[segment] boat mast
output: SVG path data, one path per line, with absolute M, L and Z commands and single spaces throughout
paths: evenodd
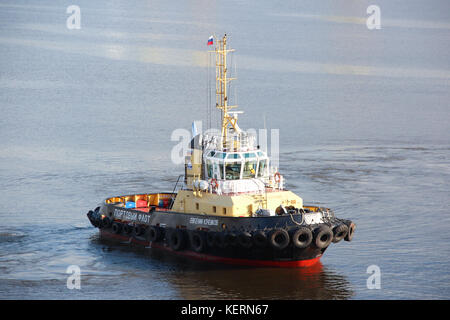
M 228 105 L 228 99 L 227 86 L 228 82 L 236 78 L 229 78 L 227 75 L 228 70 L 227 67 L 227 53 L 235 50 L 233 49 L 227 49 L 227 38 L 226 33 L 222 39 L 216 42 L 217 43 L 215 48 L 216 58 L 216 107 L 222 111 L 222 126 L 221 130 L 222 134 L 222 140 L 223 148 L 227 147 L 226 146 L 227 140 L 227 131 L 230 126 L 234 128 L 238 132 L 240 131 L 237 125 L 237 115 L 230 115 L 229 110 L 237 107 L 236 105 L 232 106 Z

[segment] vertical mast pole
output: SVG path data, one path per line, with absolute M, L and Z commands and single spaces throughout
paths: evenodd
M 222 64 L 223 72 L 223 78 L 222 82 L 223 88 L 223 111 L 222 132 L 223 140 L 224 146 L 225 146 L 227 138 L 227 119 L 228 115 L 227 96 L 227 62 L 226 55 L 227 57 L 226 44 L 226 33 L 223 38 L 223 43 L 222 41 L 223 47 L 222 46 L 223 66 Z
M 218 45 L 215 49 L 216 57 L 216 107 L 222 110 L 222 127 L 221 129 L 222 145 L 224 149 L 226 147 L 227 139 L 227 130 L 229 124 L 237 130 L 237 125 L 236 120 L 228 114 L 228 110 L 237 106 L 228 106 L 227 83 L 231 80 L 235 80 L 232 78 L 227 78 L 227 58 L 226 56 L 229 51 L 235 51 L 227 49 L 227 38 L 226 33 L 222 39 L 222 40 L 217 41 Z

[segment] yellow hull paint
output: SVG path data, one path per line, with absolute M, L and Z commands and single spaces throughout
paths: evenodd
M 180 190 L 177 195 L 171 210 L 185 213 L 200 214 L 219 216 L 242 217 L 249 217 L 260 208 L 271 210 L 273 211 L 282 204 L 285 206 L 294 206 L 297 208 L 303 208 L 303 199 L 292 192 L 287 190 L 275 191 L 270 191 L 266 193 L 260 194 L 219 195 L 215 193 L 203 192 L 188 190 Z

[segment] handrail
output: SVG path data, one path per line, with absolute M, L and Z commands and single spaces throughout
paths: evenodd
M 184 175 L 179 175 L 177 179 L 176 183 L 172 192 L 171 199 L 172 200 L 171 203 L 170 209 L 172 208 L 174 201 L 174 197 L 175 191 L 181 177 L 184 177 Z

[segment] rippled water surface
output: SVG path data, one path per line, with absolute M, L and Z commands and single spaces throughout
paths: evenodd
M 431 299 L 450 299 L 450 133 L 450 7 L 447 1 L 377 1 L 382 13 L 381 30 L 368 30 L 365 23 L 370 2 L 326 1 L 286 1 L 276 5 L 269 1 L 106 1 L 77 1 L 81 9 L 81 30 L 66 29 L 67 4 L 53 1 L 1 1 L 0 10 L 0 299 Z M 353 241 L 331 245 L 318 265 L 304 269 L 284 269 L 233 267 L 190 261 L 157 251 L 104 242 L 84 215 L 106 197 L 121 194 L 171 190 L 183 167 L 171 162 L 172 132 L 180 127 L 189 130 L 193 120 L 206 120 L 208 59 L 206 41 L 211 34 L 229 33 L 238 78 L 232 97 L 246 113 L 240 119 L 241 128 L 262 128 L 279 129 L 280 172 L 286 177 L 288 187 L 309 203 L 317 202 L 334 209 L 337 216 L 355 221 L 358 227 Z M 78 265 L 81 269 L 81 290 L 67 290 L 67 266 Z M 381 289 L 367 289 L 368 267 L 376 264 L 381 270 Z

